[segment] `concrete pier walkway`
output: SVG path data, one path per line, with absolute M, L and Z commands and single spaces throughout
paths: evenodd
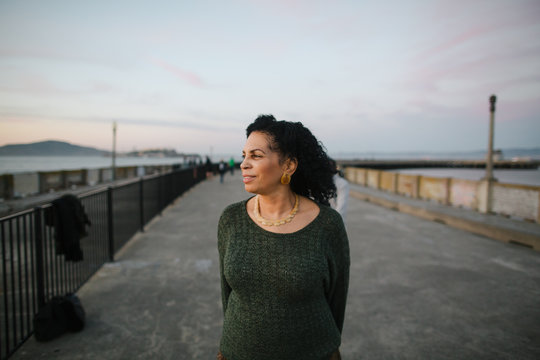
M 496 241 L 439 223 L 418 218 L 350 197 L 347 221 L 351 252 L 351 281 L 341 351 L 344 359 L 540 359 L 540 254 L 528 248 Z M 67 334 L 48 343 L 38 343 L 32 338 L 17 351 L 12 359 L 215 359 L 220 336 L 222 320 L 216 239 L 216 228 L 220 213 L 226 205 L 247 198 L 238 171 L 234 177 L 227 174 L 223 185 L 215 178 L 205 181 L 185 194 L 148 225 L 145 232 L 135 236 L 117 256 L 115 262 L 106 265 L 78 292 L 87 314 L 86 328 L 81 333 Z

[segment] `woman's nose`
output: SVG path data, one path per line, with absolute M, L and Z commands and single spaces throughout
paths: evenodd
M 247 157 L 245 157 L 241 163 L 240 166 L 241 169 L 245 169 L 249 167 L 249 163 Z

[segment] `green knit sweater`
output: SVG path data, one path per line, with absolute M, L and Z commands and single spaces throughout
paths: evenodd
M 218 229 L 218 242 L 224 321 L 220 349 L 226 360 L 278 360 L 327 359 L 340 345 L 348 286 L 349 268 L 349 246 L 344 224 L 339 214 L 328 206 L 319 205 L 320 212 L 316 219 L 299 231 L 288 234 L 279 234 L 266 231 L 253 222 L 247 213 L 246 200 L 226 207 L 220 219 Z

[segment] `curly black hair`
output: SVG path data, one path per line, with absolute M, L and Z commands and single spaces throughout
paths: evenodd
M 301 122 L 277 121 L 273 115 L 260 115 L 246 129 L 247 138 L 253 132 L 261 132 L 269 136 L 271 140 L 271 149 L 280 153 L 280 160 L 296 159 L 298 163 L 296 171 L 292 176 L 290 184 L 292 191 L 300 195 L 309 197 L 324 205 L 328 205 L 330 199 L 336 196 L 336 188 L 333 179 L 336 169 L 335 165 L 328 156 L 324 147 L 315 137 Z

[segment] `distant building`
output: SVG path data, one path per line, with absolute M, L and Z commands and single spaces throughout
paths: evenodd
M 492 155 L 493 161 L 500 161 L 504 159 L 503 153 L 502 150 L 498 149 L 495 149 Z M 486 158 L 487 160 L 487 156 L 486 154 Z

